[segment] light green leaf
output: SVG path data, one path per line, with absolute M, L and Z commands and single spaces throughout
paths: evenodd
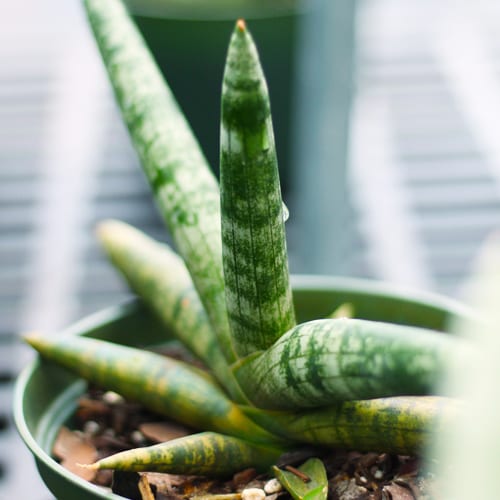
M 331 319 L 346 318 L 354 318 L 354 306 L 352 303 L 346 302 L 347 303 L 343 303 L 334 310 L 327 318 Z
M 296 500 L 326 500 L 328 492 L 328 482 L 325 468 L 323 463 L 320 459 L 312 458 L 303 463 L 298 469 L 304 475 L 304 479 L 292 472 L 283 470 L 275 466 L 273 468 L 274 474 L 283 486 L 292 496 Z
M 120 0 L 85 0 L 85 6 L 92 29 L 124 120 L 143 169 L 153 192 L 156 203 L 174 241 L 177 250 L 183 258 L 198 292 L 225 357 L 229 361 L 235 361 L 225 303 L 220 224 L 220 200 L 218 183 L 207 162 L 189 125 L 139 31 Z

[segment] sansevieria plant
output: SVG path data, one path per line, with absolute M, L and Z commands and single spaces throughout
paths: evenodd
M 431 427 L 437 429 L 455 416 L 457 402 L 444 396 L 432 395 L 446 358 L 463 348 L 459 340 L 439 331 L 351 318 L 321 318 L 297 325 L 288 266 L 285 232 L 286 211 L 281 196 L 268 91 L 256 48 L 244 21 L 238 20 L 230 40 L 222 88 L 220 142 L 220 188 L 160 72 L 120 0 L 84 0 L 89 20 L 125 121 L 158 206 L 175 243 L 176 252 L 123 223 L 109 220 L 100 224 L 97 233 L 107 254 L 131 287 L 177 337 L 210 371 L 204 371 L 179 361 L 142 350 L 84 337 L 32 335 L 26 339 L 41 355 L 64 366 L 92 382 L 142 403 L 146 407 L 203 432 L 148 448 L 129 450 L 100 460 L 89 467 L 142 471 L 164 471 L 183 474 L 226 475 L 247 467 L 268 468 L 285 451 L 302 443 L 407 454 L 418 452 Z

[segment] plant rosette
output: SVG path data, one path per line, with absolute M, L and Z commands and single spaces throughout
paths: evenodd
M 293 287 L 289 272 L 285 230 L 287 211 L 282 199 L 269 96 L 257 49 L 244 21 L 237 21 L 229 43 L 222 86 L 220 140 L 220 184 L 214 176 L 186 120 L 144 42 L 120 0 L 84 0 L 88 18 L 128 130 L 159 209 L 175 245 L 175 250 L 118 221 L 103 221 L 96 232 L 106 254 L 152 315 L 136 304 L 87 319 L 61 335 L 33 334 L 25 339 L 43 358 L 21 376 L 16 393 L 16 419 L 20 432 L 34 454 L 43 477 L 57 496 L 75 498 L 106 494 L 66 471 L 48 456 L 59 428 L 70 418 L 85 381 L 140 404 L 159 415 L 199 431 L 194 434 L 89 460 L 82 465 L 89 471 L 152 472 L 225 478 L 250 467 L 267 470 L 286 452 L 305 446 L 412 455 L 418 453 L 430 435 L 455 417 L 459 402 L 435 392 L 448 359 L 464 354 L 465 341 L 445 333 L 447 319 L 469 315 L 462 307 L 438 297 L 395 292 L 385 286 L 331 278 L 298 278 Z M 307 490 L 285 472 L 276 471 L 276 477 L 294 498 L 326 498 L 326 471 L 314 456 L 302 468 L 315 476 Z M 207 370 L 143 348 L 173 338 L 180 342 Z

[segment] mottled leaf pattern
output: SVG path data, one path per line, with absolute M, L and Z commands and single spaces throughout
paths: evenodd
M 90 22 L 125 122 L 128 128 L 143 169 L 150 183 L 158 206 L 192 277 L 227 360 L 235 360 L 226 313 L 222 264 L 219 187 L 188 124 L 139 32 L 129 17 L 122 3 L 118 0 L 84 0 Z
M 231 38 L 223 81 L 221 119 L 221 200 L 223 259 L 227 309 L 234 343 L 238 355 L 243 356 L 265 349 L 295 324 L 295 319 L 289 275 L 284 224 L 284 216 L 267 87 L 254 43 L 243 22 L 239 20 Z
M 343 318 L 310 321 L 297 326 L 285 334 L 270 348 L 258 356 L 245 360 L 234 366 L 235 374 L 243 390 L 256 406 L 271 409 L 294 409 L 329 405 L 342 400 L 353 400 L 402 395 L 423 395 L 430 394 L 441 374 L 447 357 L 455 354 L 460 345 L 457 339 L 443 333 L 412 327 L 364 320 Z
M 228 476 L 245 468 L 257 466 L 261 471 L 271 466 L 284 451 L 283 447 L 259 445 L 237 438 L 211 432 L 205 432 L 188 436 L 148 447 L 125 451 L 100 460 L 90 467 L 96 469 L 109 469 L 133 471 L 169 472 L 175 474 L 188 474 L 218 476 Z

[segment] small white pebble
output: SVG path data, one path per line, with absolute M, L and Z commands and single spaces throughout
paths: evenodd
M 144 444 L 146 440 L 144 436 L 140 431 L 136 430 L 131 433 L 130 438 L 133 443 L 137 445 L 142 445 Z
M 268 495 L 269 495 L 280 492 L 283 488 L 281 483 L 275 478 L 271 478 L 264 486 L 264 492 Z
M 384 472 L 382 470 L 378 469 L 373 473 L 374 478 L 377 479 L 382 479 L 383 475 L 384 477 Z
M 248 489 L 244 489 L 241 493 L 241 499 L 244 500 L 263 500 L 266 496 L 266 494 L 264 490 L 259 488 L 246 488 Z
M 95 436 L 100 430 L 100 426 L 96 421 L 90 420 L 84 423 L 84 434 L 92 436 Z
M 120 403 L 124 401 L 124 398 L 119 394 L 113 391 L 107 391 L 102 397 L 103 401 L 109 404 L 116 404 Z

